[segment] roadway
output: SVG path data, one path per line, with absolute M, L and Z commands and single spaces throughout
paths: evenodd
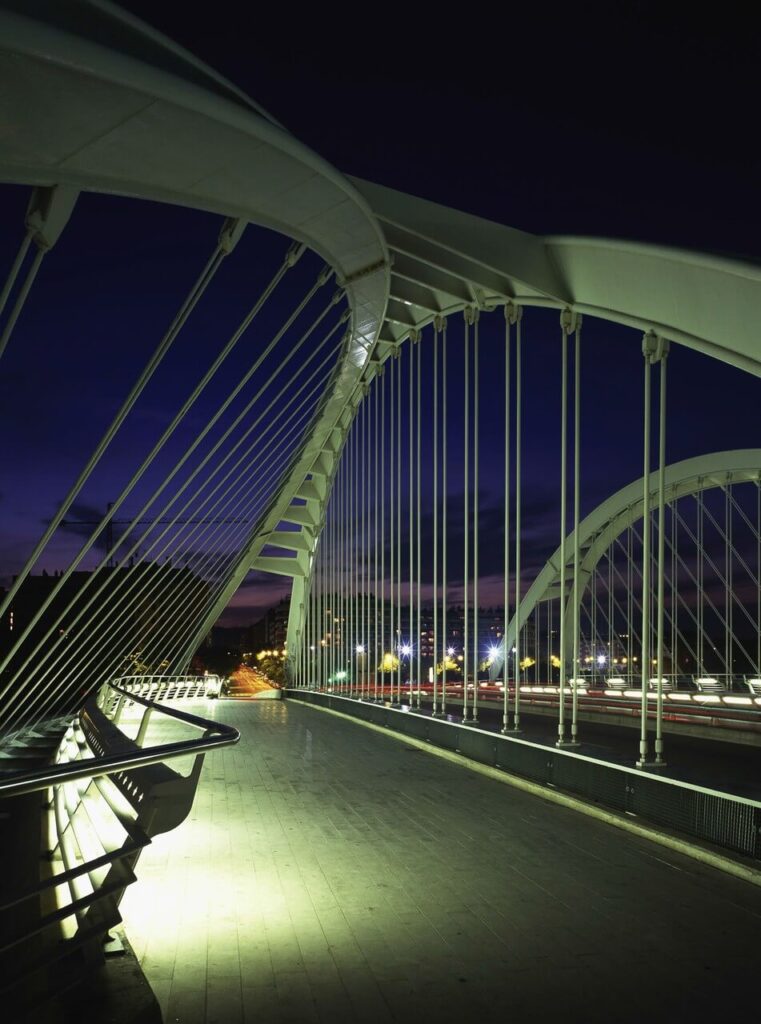
M 730 1010 L 736 1018 L 756 1008 L 755 977 L 761 909 L 761 889 L 567 808 L 558 806 L 360 725 L 297 702 L 199 701 L 197 712 L 214 716 L 241 730 L 241 744 L 208 755 L 190 819 L 144 852 L 122 906 L 126 930 L 167 1021 L 208 1022 L 442 1021 L 496 1021 L 673 1022 Z

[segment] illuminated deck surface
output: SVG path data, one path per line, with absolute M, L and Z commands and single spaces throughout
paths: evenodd
M 733 1015 L 756 1004 L 755 975 L 761 940 L 761 890 L 574 812 L 419 751 L 398 740 L 295 702 L 184 702 L 242 730 L 240 745 L 208 755 L 191 817 L 177 831 L 156 839 L 138 863 L 138 880 L 121 905 L 129 938 L 168 1021 L 195 1022 L 480 1021 L 683 1021 L 720 1009 Z

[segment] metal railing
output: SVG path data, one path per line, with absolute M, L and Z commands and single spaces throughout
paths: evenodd
M 150 675 L 144 675 L 124 676 L 120 678 L 121 685 L 142 697 L 154 701 L 177 699 L 184 699 L 200 698 L 205 697 L 213 679 L 219 681 L 217 676 L 175 676 Z
M 104 684 L 97 696 L 92 696 L 66 730 L 57 751 L 55 763 L 0 780 L 0 799 L 5 807 L 18 807 L 24 797 L 47 791 L 47 836 L 42 828 L 40 870 L 0 905 L 0 958 L 5 969 L 0 992 L 5 999 L 28 1007 L 70 986 L 103 960 L 103 947 L 110 929 L 121 921 L 118 907 L 126 887 L 136 880 L 135 867 L 140 853 L 154 836 L 180 825 L 191 809 L 205 752 L 236 743 L 240 737 L 236 729 L 163 705 L 139 691 L 161 698 L 183 679 L 175 676 L 160 685 L 141 676 Z M 168 721 L 203 733 L 198 737 L 144 746 L 151 715 L 157 711 Z M 167 766 L 167 760 L 194 757 L 190 774 L 182 775 Z M 128 707 L 136 733 L 133 739 L 119 728 L 119 722 Z M 39 819 L 39 804 L 25 817 L 27 827 Z

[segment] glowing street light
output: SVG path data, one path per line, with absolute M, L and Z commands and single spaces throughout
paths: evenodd
M 403 656 L 409 656 L 411 653 L 411 646 L 408 644 L 403 644 L 400 649 Z
M 450 645 L 447 649 L 447 655 L 450 657 L 454 656 L 455 652 L 455 648 L 451 646 Z
M 356 653 L 359 654 L 363 654 L 365 651 L 364 645 L 360 644 L 359 643 L 356 647 Z
M 488 653 L 490 658 L 493 659 L 497 657 L 500 651 L 499 647 L 495 645 L 490 645 Z

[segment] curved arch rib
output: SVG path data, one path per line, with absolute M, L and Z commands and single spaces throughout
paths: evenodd
M 610 545 L 631 525 L 642 518 L 644 499 L 642 478 L 629 484 L 604 501 L 579 524 L 579 540 L 581 555 L 578 595 L 581 599 L 598 562 Z M 666 502 L 721 486 L 729 482 L 758 481 L 761 470 L 761 449 L 744 449 L 702 455 L 666 467 Z M 560 594 L 560 547 L 547 562 L 522 599 L 519 620 L 514 615 L 506 629 L 505 644 L 508 651 L 514 643 L 518 629 L 523 627 L 539 603 L 557 598 L 572 600 L 573 584 L 573 559 L 569 556 L 566 567 L 566 595 Z M 572 532 L 566 539 L 566 552 L 573 552 L 574 536 Z M 651 491 L 651 502 L 657 500 L 657 479 Z M 566 657 L 570 657 L 570 649 L 566 649 Z

